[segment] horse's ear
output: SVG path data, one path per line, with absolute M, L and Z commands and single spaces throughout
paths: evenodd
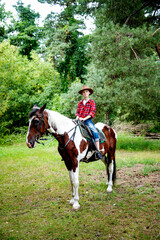
M 38 108 L 37 104 L 34 104 L 33 109 Z
M 46 106 L 46 102 L 39 110 L 40 114 L 41 113 L 45 110 Z

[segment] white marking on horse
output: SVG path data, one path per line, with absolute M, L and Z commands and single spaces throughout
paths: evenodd
M 33 117 L 29 119 L 29 125 L 26 138 L 26 143 L 29 148 L 31 148 L 32 147 L 30 143 L 28 142 L 28 138 L 31 125 L 32 119 L 33 121 L 34 115 Z M 35 142 L 34 147 L 36 144 Z
M 117 139 L 117 135 L 116 131 L 112 128 L 115 134 L 115 138 Z
M 112 184 L 113 186 L 112 178 L 114 166 L 113 160 L 109 165 L 109 174 L 110 172 L 109 178 L 107 192 L 112 192 Z

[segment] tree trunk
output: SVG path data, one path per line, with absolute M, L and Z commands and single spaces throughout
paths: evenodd
M 156 50 L 159 56 L 160 59 L 160 47 L 157 42 L 156 46 Z
M 109 112 L 106 112 L 106 124 L 109 125 Z

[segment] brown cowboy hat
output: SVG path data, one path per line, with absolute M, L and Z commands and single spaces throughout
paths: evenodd
M 90 96 L 93 92 L 93 90 L 87 86 L 83 86 L 82 88 L 78 93 L 82 95 L 82 93 L 84 90 L 88 90 L 90 92 Z

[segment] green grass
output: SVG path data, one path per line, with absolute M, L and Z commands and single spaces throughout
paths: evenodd
M 89 164 L 81 163 L 80 168 L 80 185 L 79 189 L 81 209 L 76 212 L 68 205 L 71 196 L 70 183 L 67 170 L 57 151 L 57 144 L 55 141 L 45 146 L 39 145 L 34 149 L 29 149 L 25 144 L 25 137 L 22 137 L 23 143 L 17 138 L 16 143 L 1 145 L 0 150 L 0 208 L 1 212 L 0 225 L 0 239 L 9 240 L 37 240 L 41 239 L 54 240 L 70 240 L 75 239 L 79 240 L 106 239 L 159 239 L 159 212 L 158 183 L 150 181 L 150 177 L 154 174 L 153 178 L 157 177 L 159 166 L 160 152 L 147 150 L 143 151 L 134 151 L 116 150 L 117 174 L 117 182 L 111 194 L 106 194 L 106 175 L 104 166 L 101 161 L 94 162 Z M 126 185 L 121 184 L 121 179 Z M 140 164 L 141 169 L 137 169 Z
M 144 137 L 140 136 L 135 136 L 131 134 L 121 133 L 118 134 L 117 143 L 117 149 L 131 150 L 134 151 L 152 150 L 156 150 L 154 151 L 160 150 L 160 140 L 153 140 L 145 139 Z
M 121 168 L 125 166 L 128 167 L 132 167 L 136 164 L 142 164 L 151 166 L 154 165 L 154 166 L 160 162 L 160 152 L 158 151 L 133 151 L 117 150 L 116 153 L 117 165 L 120 169 Z
M 16 143 L 20 143 L 25 141 L 26 134 L 28 130 L 28 128 L 26 127 L 22 127 L 24 128 L 19 128 L 16 133 L 16 130 L 15 133 L 8 135 L 2 135 L 0 138 L 0 145 L 11 145 Z

